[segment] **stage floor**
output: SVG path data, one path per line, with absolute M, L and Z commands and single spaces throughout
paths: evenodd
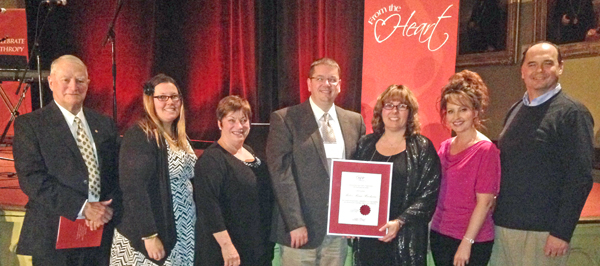
M 25 210 L 24 206 L 27 202 L 28 198 L 21 190 L 18 181 L 14 166 L 14 162 L 5 159 L 13 159 L 12 146 L 8 146 L 0 145 L 0 157 L 2 158 L 0 161 L 0 210 Z

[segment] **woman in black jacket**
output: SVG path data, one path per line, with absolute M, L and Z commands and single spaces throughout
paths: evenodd
M 354 251 L 355 265 L 361 266 L 370 265 L 426 265 L 426 261 L 428 238 L 428 224 L 435 210 L 440 181 L 440 162 L 436 151 L 430 140 L 420 134 L 420 125 L 418 119 L 418 104 L 415 97 L 409 89 L 402 85 L 391 85 L 379 96 L 375 106 L 372 124 L 374 132 L 361 138 L 354 158 L 358 160 L 393 162 L 392 185 L 389 216 L 391 220 L 380 229 L 389 231 L 381 239 L 367 238 L 360 238 L 355 241 Z
M 110 265 L 192 265 L 194 258 L 194 240 L 196 217 L 195 207 L 190 179 L 194 176 L 193 169 L 196 159 L 185 132 L 184 109 L 180 90 L 173 79 L 163 74 L 159 74 L 145 83 L 143 99 L 145 115 L 137 124 L 127 131 L 121 144 L 119 168 L 119 179 L 123 197 L 123 217 L 121 223 L 117 226 L 113 240 Z

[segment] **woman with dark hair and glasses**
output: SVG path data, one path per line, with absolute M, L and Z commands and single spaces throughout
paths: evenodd
M 428 238 L 428 224 L 434 212 L 439 188 L 440 162 L 434 147 L 430 140 L 419 134 L 420 130 L 418 115 L 418 105 L 415 95 L 404 85 L 390 85 L 378 98 L 374 110 L 372 125 L 374 133 L 362 137 L 359 141 L 355 159 L 370 161 L 393 162 L 393 167 L 389 222 L 379 229 L 388 233 L 383 237 L 378 239 L 370 238 L 360 238 L 355 241 L 354 251 L 355 265 L 361 266 L 370 265 L 426 265 L 426 261 Z
M 470 265 L 487 265 L 491 255 L 494 237 L 494 225 L 492 219 L 492 207 L 500 185 L 500 152 L 496 147 L 486 136 L 479 132 L 489 100 L 487 88 L 480 76 L 475 72 L 464 70 L 453 75 L 448 83 L 443 89 L 440 102 L 440 115 L 442 122 L 455 132 L 456 136 L 445 141 L 441 145 L 438 152 L 442 166 L 442 174 L 440 194 L 431 227 L 430 237 L 432 254 L 436 265 L 440 266 L 451 265 L 459 266 Z
M 110 265 L 193 265 L 194 258 L 196 212 L 190 179 L 194 178 L 194 167 L 196 156 L 188 140 L 185 129 L 184 107 L 180 89 L 172 78 L 163 74 L 159 74 L 148 81 L 144 86 L 143 102 L 145 115 L 139 122 L 125 133 L 120 150 L 119 173 L 120 185 L 123 196 L 123 215 L 121 223 L 117 226 L 112 244 Z
M 196 193 L 195 199 L 198 204 L 198 245 L 196 265 L 226 265 L 271 266 L 274 245 L 269 239 L 273 200 L 269 175 L 265 161 L 259 159 L 250 147 L 244 143 L 250 131 L 251 110 L 248 101 L 238 96 L 227 96 L 220 101 L 216 111 L 217 123 L 222 135 L 218 140 L 205 150 L 195 166 L 196 179 L 194 186 Z

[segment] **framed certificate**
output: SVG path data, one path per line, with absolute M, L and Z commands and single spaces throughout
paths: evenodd
M 331 168 L 330 191 L 328 219 L 328 235 L 338 235 L 379 238 L 385 236 L 386 232 L 378 230 L 389 221 L 389 216 L 392 175 L 393 164 L 388 162 L 377 162 L 333 159 Z

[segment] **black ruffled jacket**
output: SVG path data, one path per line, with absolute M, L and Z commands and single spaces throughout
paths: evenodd
M 391 208 L 400 208 L 400 217 L 390 217 L 390 219 L 399 218 L 405 222 L 393 241 L 395 251 L 393 255 L 395 259 L 395 265 L 426 265 L 428 238 L 428 224 L 432 218 L 436 205 L 440 183 L 440 174 L 441 170 L 439 157 L 431 141 L 422 135 L 416 135 L 406 139 L 407 163 L 407 182 L 405 191 L 392 191 L 392 197 L 402 197 L 402 206 L 391 206 Z M 381 138 L 381 134 L 374 133 L 362 137 L 359 141 L 354 160 L 370 160 L 375 148 L 377 141 Z M 355 260 L 355 265 L 360 266 L 361 261 Z

